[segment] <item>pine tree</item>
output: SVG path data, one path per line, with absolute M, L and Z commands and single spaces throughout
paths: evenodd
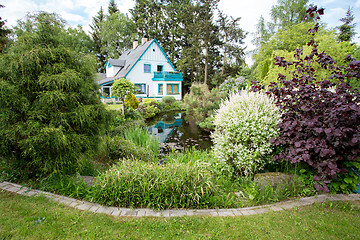
M 108 7 L 108 11 L 109 15 L 111 15 L 115 13 L 118 13 L 119 11 L 119 10 L 116 3 L 115 4 L 115 0 L 110 0 L 109 6 Z
M 95 53 L 97 57 L 98 61 L 98 71 L 103 72 L 104 72 L 104 67 L 106 60 L 108 54 L 107 53 L 103 51 L 103 45 L 104 43 L 101 35 L 102 31 L 102 24 L 105 20 L 106 16 L 105 15 L 102 6 L 97 14 L 97 16 L 93 17 L 92 23 L 90 26 L 92 30 L 91 35 L 95 45 Z
M 339 31 L 340 31 L 339 36 L 339 41 L 341 42 L 346 41 L 350 42 L 355 35 L 356 34 L 355 29 L 355 23 L 351 23 L 354 21 L 354 16 L 351 8 L 349 7 L 344 18 L 341 18 L 340 21 L 344 23 L 344 24 L 338 27 Z
M 3 52 L 4 49 L 8 40 L 7 34 L 8 36 L 11 32 L 10 30 L 4 27 L 6 21 L 4 19 L 3 21 L 1 17 L 0 18 L 0 52 Z M 4 6 L 0 4 L 0 8 L 3 8 Z

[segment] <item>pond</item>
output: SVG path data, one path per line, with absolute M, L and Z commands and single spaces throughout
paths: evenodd
M 203 130 L 196 125 L 195 120 L 192 116 L 188 115 L 184 112 L 173 112 L 169 113 L 166 113 L 153 119 L 147 121 L 148 133 L 158 138 L 161 147 L 168 147 L 177 149 L 190 148 L 194 147 L 197 149 L 209 149 L 213 145 L 210 136 L 210 132 Z

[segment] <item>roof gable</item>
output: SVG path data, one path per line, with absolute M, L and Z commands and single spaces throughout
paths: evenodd
M 114 66 L 120 67 L 120 69 L 116 74 L 114 77 L 110 78 L 103 79 L 99 81 L 99 85 L 104 85 L 114 81 L 116 79 L 122 78 L 126 78 L 126 77 L 140 60 L 142 57 L 148 50 L 153 43 L 154 43 L 158 46 L 162 53 L 165 57 L 167 61 L 170 65 L 172 67 L 173 71 L 177 71 L 169 59 L 156 39 L 153 39 L 139 46 L 134 49 L 131 49 L 124 52 L 119 58 L 120 59 L 109 59 L 106 61 L 105 68 L 109 67 Z

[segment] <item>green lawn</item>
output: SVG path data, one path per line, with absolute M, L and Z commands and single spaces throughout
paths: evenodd
M 351 203 L 333 202 L 279 212 L 273 212 L 260 215 L 233 217 L 193 217 L 159 218 L 150 217 L 138 218 L 115 217 L 81 211 L 51 202 L 43 197 L 32 197 L 20 196 L 5 192 L 0 190 L 0 240 L 5 239 L 360 239 L 360 201 Z
M 122 105 L 120 104 L 105 104 L 105 108 L 108 110 L 121 110 Z

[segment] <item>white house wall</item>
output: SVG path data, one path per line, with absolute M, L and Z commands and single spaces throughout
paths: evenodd
M 106 77 L 109 78 L 114 77 L 116 73 L 121 69 L 118 67 L 110 66 L 112 67 L 108 67 L 106 70 Z
M 153 81 L 154 74 L 157 70 L 157 65 L 163 65 L 163 72 L 173 72 L 174 70 L 173 68 L 166 58 L 161 50 L 155 42 L 153 42 L 148 49 L 136 64 L 130 72 L 126 77 L 130 81 L 135 84 L 146 84 L 147 88 L 146 91 L 149 89 L 148 93 L 144 95 L 138 95 L 136 96 L 160 97 L 165 96 L 166 92 L 166 83 L 177 84 L 179 83 L 179 95 L 173 95 L 177 100 L 181 100 L 181 81 Z M 163 82 L 164 95 L 158 95 L 158 84 Z M 151 64 L 151 71 L 148 73 L 144 73 L 144 64 Z

